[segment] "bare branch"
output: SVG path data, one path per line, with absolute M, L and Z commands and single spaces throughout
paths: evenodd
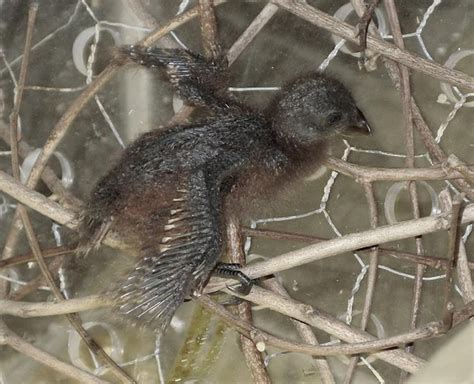
M 241 271 L 250 277 L 255 278 L 261 277 L 292 268 L 314 261 L 323 259 L 334 255 L 352 251 L 358 249 L 430 233 L 448 229 L 450 225 L 450 213 L 441 213 L 443 214 L 398 223 L 356 233 L 349 234 L 342 237 L 319 243 L 302 248 L 298 250 L 286 253 L 268 260 L 256 263 L 251 266 L 244 267 Z M 466 223 L 474 221 L 474 204 L 469 204 L 463 212 L 461 222 Z M 222 279 L 211 279 L 211 283 L 207 285 L 206 292 L 210 292 L 224 288 L 225 284 L 222 283 Z
M 344 161 L 333 157 L 328 157 L 325 161 L 325 165 L 332 169 L 345 175 L 352 177 L 361 182 L 367 181 L 367 182 L 388 180 L 393 181 L 424 180 L 434 180 L 457 179 L 463 178 L 462 174 L 451 169 L 438 166 L 427 168 L 379 168 L 362 166 Z M 474 165 L 467 168 L 470 170 L 474 169 Z
M 362 314 L 360 327 L 364 332 L 367 328 L 373 301 L 375 290 L 375 285 L 377 280 L 378 262 L 379 251 L 377 247 L 371 247 L 369 255 L 370 259 L 367 283 L 367 287 Z M 378 214 L 373 185 L 369 183 L 364 183 L 364 189 L 369 208 L 369 219 L 371 228 L 375 229 L 378 225 Z M 356 368 L 359 359 L 358 355 L 351 358 L 351 359 L 347 368 L 344 383 L 350 383 Z
M 372 353 L 395 347 L 408 341 L 420 340 L 427 339 L 440 334 L 442 329 L 442 323 L 438 322 L 433 322 L 408 333 L 388 338 L 357 342 L 350 344 L 346 344 L 330 346 L 319 346 L 292 342 L 274 336 L 253 326 L 249 323 L 238 318 L 224 308 L 223 306 L 216 303 L 207 296 L 204 295 L 194 299 L 209 310 L 216 314 L 228 324 L 246 337 L 253 340 L 263 340 L 266 344 L 289 351 L 302 353 L 317 356 L 353 355 L 363 353 Z
M 444 292 L 443 321 L 447 330 L 449 330 L 452 326 L 452 313 L 454 309 L 454 305 L 451 300 L 451 296 L 453 280 L 453 271 L 457 262 L 458 248 L 460 238 L 459 233 L 460 214 L 464 195 L 456 195 L 451 204 L 451 219 L 449 234 L 448 258 L 449 262 L 446 274 Z
M 82 325 L 80 317 L 76 314 L 67 314 L 66 316 L 71 325 L 77 332 L 92 353 L 104 364 L 111 369 L 115 376 L 125 383 L 135 384 L 135 382 L 102 348 L 88 333 Z M 19 206 L 18 208 L 25 230 L 30 247 L 35 256 L 37 262 L 40 268 L 42 274 L 45 278 L 56 300 L 63 301 L 64 299 L 63 295 L 57 286 L 52 275 L 47 266 L 41 253 L 41 250 L 28 214 L 24 206 Z
M 325 238 L 307 235 L 264 229 L 256 229 L 245 227 L 242 228 L 244 235 L 255 237 L 259 237 L 277 240 L 297 241 L 310 244 L 313 243 L 318 243 L 329 240 L 329 238 Z M 387 248 L 379 247 L 379 254 L 396 258 L 396 259 L 408 261 L 412 263 L 425 265 L 440 270 L 445 271 L 447 267 L 447 261 L 446 259 L 430 255 L 421 256 L 410 252 L 403 252 L 398 250 Z M 466 260 L 466 268 L 470 269 L 474 269 L 474 263 Z M 365 252 L 370 251 L 366 248 L 354 250 L 358 252 Z
M 296 320 L 292 318 L 291 320 L 297 331 L 304 342 L 310 345 L 319 346 L 319 343 L 311 327 L 303 322 Z M 324 384 L 335 384 L 336 382 L 333 374 L 327 360 L 324 358 L 316 358 L 315 363 L 320 372 L 321 382 Z M 284 297 L 290 297 L 287 291 L 281 283 L 275 278 L 271 278 L 263 281 L 263 285 L 271 290 L 276 293 Z
M 474 91 L 474 78 L 462 72 L 447 68 L 432 61 L 427 60 L 415 54 L 406 51 L 399 48 L 394 45 L 378 39 L 369 34 L 367 38 L 367 47 L 372 50 L 390 59 L 400 63 L 418 71 L 446 82 L 469 90 Z M 309 5 L 303 0 L 272 0 L 274 4 L 319 27 L 327 30 L 355 44 L 359 42 L 354 32 L 354 28 L 348 24 L 341 21 Z
M 20 265 L 31 261 L 35 261 L 34 254 L 31 252 L 26 254 L 13 257 L 6 260 L 0 260 L 0 269 L 4 268 L 8 268 L 16 265 Z M 76 245 L 57 247 L 46 249 L 42 249 L 43 257 L 55 257 L 73 253 L 75 250 Z
M 332 335 L 344 341 L 352 343 L 357 342 L 374 341 L 375 337 L 359 329 L 351 327 L 330 315 L 312 307 L 309 305 L 303 304 L 289 298 L 285 298 L 272 292 L 254 285 L 251 292 L 243 298 L 256 304 L 264 306 L 268 308 L 304 322 Z M 401 350 L 379 352 L 374 355 L 379 358 L 399 368 L 412 373 L 418 370 L 423 365 L 424 361 Z M 233 292 L 226 290 L 227 293 L 234 294 Z
M 398 64 L 398 70 L 400 86 L 400 91 L 405 130 L 406 152 L 406 166 L 413 169 L 415 165 L 414 126 L 413 118 L 414 110 L 417 106 L 411 92 L 411 86 L 408 68 L 403 65 Z M 416 329 L 420 310 L 421 296 L 423 284 L 423 278 L 426 268 L 423 264 L 418 264 L 416 269 L 415 278 L 413 289 L 413 295 L 410 322 L 410 330 Z M 395 44 L 401 49 L 405 49 L 404 41 L 402 32 L 395 3 L 393 0 L 385 0 L 385 4 L 389 18 L 390 28 L 394 37 Z M 420 210 L 416 185 L 412 180 L 408 185 L 409 192 L 412 206 L 413 216 L 416 219 L 420 218 Z M 415 241 L 417 253 L 420 256 L 424 255 L 424 245 L 421 237 L 416 237 Z M 407 345 L 405 349 L 408 352 L 413 352 L 415 345 Z M 406 379 L 406 372 L 401 372 L 400 383 Z
M 257 35 L 264 26 L 270 21 L 274 14 L 278 11 L 278 7 L 270 2 L 262 9 L 262 10 L 247 28 L 242 35 L 238 38 L 230 49 L 227 53 L 227 59 L 230 66 Z
M 218 37 L 218 32 L 216 18 L 214 10 L 213 0 L 199 0 L 200 24 L 201 29 L 202 41 L 204 52 L 205 57 L 212 59 L 220 58 L 221 50 Z
M 6 300 L 0 300 L 0 315 L 10 315 L 23 318 L 53 316 L 61 315 L 107 307 L 112 305 L 111 301 L 102 295 L 94 295 L 82 298 L 78 298 L 56 302 L 41 302 L 37 303 L 21 302 Z
M 271 381 L 265 366 L 261 352 L 256 346 L 256 342 L 246 337 L 241 336 L 240 338 L 241 348 L 244 355 L 245 361 L 251 373 L 253 381 L 258 384 L 271 383 Z M 238 219 L 235 215 L 231 214 L 227 224 L 227 235 L 228 253 L 232 263 L 237 263 L 241 265 L 245 265 L 245 255 L 243 249 L 243 240 Z M 245 301 L 237 305 L 235 312 L 239 318 L 249 324 L 253 324 L 253 318 L 251 310 L 251 306 L 249 302 Z
M 106 384 L 110 382 L 102 380 L 91 374 L 57 359 L 57 358 L 27 342 L 7 328 L 5 324 L 0 319 L 0 345 L 7 345 L 21 353 L 41 363 L 66 376 L 75 380 L 79 380 L 80 382 L 92 384 Z

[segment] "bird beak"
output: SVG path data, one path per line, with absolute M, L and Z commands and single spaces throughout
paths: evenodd
M 359 117 L 357 123 L 351 127 L 349 128 L 350 132 L 366 135 L 371 135 L 372 131 L 367 121 L 367 120 L 360 110 L 359 111 Z

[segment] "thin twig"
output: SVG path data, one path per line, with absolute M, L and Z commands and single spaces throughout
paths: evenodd
M 310 244 L 313 243 L 320 243 L 331 239 L 312 236 L 280 231 L 264 229 L 255 229 L 247 227 L 242 227 L 242 231 L 244 235 L 254 237 L 261 237 L 275 240 L 296 241 Z M 379 254 L 392 257 L 401 260 L 408 261 L 412 263 L 425 265 L 442 271 L 446 270 L 448 261 L 446 259 L 429 255 L 420 256 L 416 254 L 387 248 L 379 247 Z M 466 258 L 466 267 L 469 269 L 474 269 L 474 262 L 468 262 Z M 358 252 L 365 252 L 370 251 L 366 248 L 354 250 Z
M 31 252 L 26 254 L 13 257 L 9 259 L 5 260 L 0 260 L 0 269 L 4 268 L 8 268 L 13 266 L 22 264 L 30 262 L 35 260 L 34 254 Z M 64 246 L 51 248 L 42 250 L 42 254 L 44 258 L 55 257 L 64 255 L 74 253 L 76 247 L 74 243 L 73 245 L 69 246 Z
M 409 103 L 411 103 L 410 108 L 411 115 L 416 128 L 422 140 L 430 155 L 434 156 L 435 160 L 440 163 L 443 164 L 447 163 L 447 157 L 434 138 L 432 133 L 425 121 L 420 111 L 416 102 L 412 96 Z M 408 93 L 406 91 L 404 97 L 402 74 L 400 68 L 393 62 L 385 58 L 384 63 L 388 73 L 395 87 L 402 95 L 403 101 Z M 465 193 L 472 201 L 474 198 L 474 192 L 470 185 L 464 180 L 460 179 L 454 181 L 454 184 Z M 401 32 L 395 23 L 395 34 L 398 30 L 400 36 Z M 375 33 L 381 41 L 382 38 L 376 29 Z M 391 12 L 396 16 L 396 10 Z M 399 37 L 398 39 L 403 43 L 403 39 Z
M 25 184 L 30 188 L 35 188 L 40 178 L 41 174 L 49 159 L 59 144 L 66 134 L 73 121 L 84 107 L 93 97 L 115 74 L 119 66 L 117 61 L 107 66 L 70 106 L 51 131 L 49 136 L 38 157 Z
M 24 205 L 38 212 L 56 222 L 72 230 L 77 230 L 79 220 L 78 213 L 64 207 L 33 190 L 14 180 L 11 176 L 0 170 L 0 190 Z M 129 249 L 131 248 L 113 233 L 109 233 L 103 243 L 114 248 L 123 249 Z
M 155 29 L 160 27 L 157 21 L 150 13 L 146 11 L 145 7 L 143 4 L 142 0 L 127 0 L 128 5 L 137 18 L 142 22 L 144 27 Z
M 383 339 L 375 339 L 368 341 L 361 341 L 350 344 L 346 344 L 330 346 L 318 346 L 293 342 L 276 337 L 264 331 L 254 327 L 253 325 L 237 317 L 227 310 L 221 305 L 216 303 L 206 295 L 194 299 L 210 311 L 216 314 L 230 326 L 234 328 L 241 333 L 247 338 L 254 340 L 262 340 L 267 344 L 288 351 L 303 353 L 316 356 L 353 355 L 363 353 L 376 353 L 386 349 L 395 347 L 409 340 L 424 340 L 442 333 L 442 322 L 433 322 L 408 333 Z
M 209 59 L 218 59 L 221 55 L 221 48 L 219 43 L 218 34 L 217 23 L 215 14 L 214 9 L 213 0 L 199 0 L 200 24 L 203 48 L 204 50 L 204 56 Z
M 51 157 L 59 143 L 65 135 L 72 122 L 87 103 L 99 90 L 103 86 L 110 80 L 118 67 L 116 64 L 109 65 L 71 105 L 53 129 L 50 134 L 35 163 L 25 184 L 29 188 L 35 188 L 44 169 L 50 157 Z M 4 259 L 11 257 L 19 237 L 22 227 L 19 220 L 20 217 L 17 209 L 13 217 L 11 227 L 6 239 L 2 257 Z
M 266 238 L 274 240 L 295 241 L 306 243 L 319 243 L 331 239 L 325 238 L 286 232 L 263 229 L 254 229 L 246 227 L 241 227 L 242 233 L 246 236 Z M 448 264 L 448 260 L 438 257 L 430 255 L 419 256 L 413 253 L 396 250 L 387 248 L 379 247 L 379 254 L 387 256 L 417 264 L 421 264 L 438 270 L 445 271 Z M 0 260 L 0 269 L 35 261 L 34 255 L 30 252 L 26 254 L 21 255 L 5 260 Z M 47 258 L 60 256 L 73 253 L 75 252 L 75 243 L 67 246 L 50 248 L 42 250 L 43 257 Z M 106 244 L 114 248 L 126 249 L 126 245 L 122 243 L 118 246 L 107 241 Z M 474 262 L 469 262 L 466 258 L 465 262 L 467 270 L 474 269 Z M 365 252 L 370 251 L 366 248 L 354 250 L 360 252 Z
M 0 300 L 0 315 L 10 315 L 23 318 L 38 317 L 52 316 L 68 314 L 112 306 L 112 302 L 102 295 L 93 295 L 82 298 L 78 298 L 56 302 L 40 302 L 38 303 L 22 302 L 7 300 Z
M 387 58 L 400 63 L 406 66 L 443 81 L 469 90 L 474 91 L 474 78 L 462 72 L 448 68 L 409 52 L 402 50 L 394 45 L 374 37 L 369 34 L 367 38 L 367 47 Z M 303 0 L 272 0 L 272 2 L 282 8 L 311 23 L 351 42 L 357 44 L 359 40 L 355 35 L 353 26 L 343 22 L 309 5 Z
M 474 301 L 471 301 L 461 308 L 453 312 L 453 321 L 452 323 L 453 327 L 463 323 L 465 321 L 474 317 Z
M 456 266 L 457 270 L 457 276 L 460 289 L 461 290 L 464 303 L 466 304 L 474 300 L 474 295 L 473 286 L 470 268 L 470 263 L 467 258 L 467 254 L 465 246 L 462 237 L 458 235 L 458 249 L 457 254 L 458 254 Z M 445 211 L 452 211 L 452 201 L 450 193 L 447 188 L 439 194 L 441 205 Z
M 377 278 L 378 262 L 378 247 L 371 247 L 369 256 L 370 258 L 366 292 L 360 327 L 364 332 L 367 328 L 373 301 L 375 290 L 375 286 Z M 373 186 L 371 183 L 364 183 L 364 189 L 369 209 L 369 219 L 371 228 L 375 229 L 378 225 L 378 217 L 377 206 Z M 347 368 L 344 383 L 347 384 L 351 383 L 359 358 L 356 356 L 351 359 Z
M 53 194 L 57 197 L 59 202 L 63 205 L 80 207 L 82 203 L 69 192 L 63 185 L 60 179 L 56 175 L 52 168 L 46 166 L 41 176 L 42 180 Z M 23 138 L 18 143 L 18 155 L 22 158 L 27 157 L 33 149 Z M 0 122 L 0 138 L 4 140 L 6 144 L 10 146 L 10 131 L 8 126 L 1 121 Z
M 31 280 L 25 285 L 22 286 L 17 289 L 10 292 L 6 299 L 8 300 L 15 301 L 22 300 L 26 296 L 40 287 L 45 285 L 45 280 L 44 276 L 40 273 L 37 277 Z M 48 264 L 48 268 L 53 276 L 57 276 L 59 270 L 63 264 L 64 258 L 60 257 L 55 259 L 54 259 Z
M 139 20 L 148 28 L 155 29 L 155 30 L 161 28 L 160 23 L 148 12 L 147 12 L 142 0 L 128 0 L 128 4 L 132 11 Z M 163 36 L 160 41 L 159 45 L 166 48 L 177 48 L 178 44 L 169 36 Z
M 247 28 L 227 52 L 227 58 L 229 66 L 234 63 L 237 58 L 250 43 L 257 35 L 264 26 L 270 21 L 274 14 L 278 11 L 278 7 L 270 2 L 269 2 L 255 18 Z
M 402 222 L 392 225 L 383 226 L 373 229 L 347 235 L 327 241 L 315 244 L 271 258 L 271 259 L 255 263 L 240 270 L 251 278 L 256 278 L 269 275 L 335 255 L 353 251 L 357 249 L 363 248 L 412 237 L 447 229 L 450 227 L 450 214 L 445 212 L 438 215 Z M 474 204 L 469 204 L 463 211 L 461 223 L 465 224 L 474 221 Z M 221 289 L 225 286 L 221 279 L 213 278 L 206 288 L 204 292 L 210 292 Z
M 17 211 L 22 221 L 26 231 L 28 241 L 42 273 L 57 300 L 62 301 L 63 297 L 59 289 L 57 288 L 53 278 L 42 256 L 38 241 L 37 240 L 28 214 L 24 206 L 18 205 Z M 71 314 L 66 316 L 71 324 L 77 331 L 89 348 L 101 361 L 112 369 L 112 371 L 124 382 L 135 383 L 102 349 L 87 333 L 76 316 Z M 12 115 L 10 128 L 11 132 L 10 140 L 12 151 L 12 171 L 15 179 L 19 182 L 20 176 L 18 158 L 18 152 L 15 121 L 17 121 L 21 99 L 19 96 L 16 101 L 18 105 L 16 111 Z M 26 71 L 27 61 L 29 57 L 29 50 L 31 46 L 31 34 L 36 14 L 37 4 L 33 3 L 33 5 L 30 9 L 28 23 L 27 42 L 25 45 L 25 51 L 22 63 L 23 82 L 19 82 L 19 87 L 22 88 L 26 77 Z
M 447 165 L 451 168 L 456 170 L 463 175 L 464 178 L 469 182 L 474 185 L 474 171 L 468 168 L 465 163 L 460 160 L 456 155 L 452 154 L 448 156 L 447 161 Z
M 413 115 L 413 107 L 415 103 L 411 93 L 410 75 L 407 67 L 403 65 L 398 64 L 401 85 L 400 90 L 402 102 L 402 112 L 404 120 L 405 132 L 405 139 L 407 151 L 405 165 L 410 168 L 414 168 L 415 164 L 414 132 Z M 409 329 L 416 329 L 418 317 L 420 310 L 420 306 L 423 283 L 423 278 L 426 267 L 418 263 L 416 270 L 413 291 L 413 295 Z M 393 0 L 385 0 L 385 4 L 387 11 L 391 30 L 394 37 L 395 44 L 401 49 L 405 49 L 403 37 L 396 7 Z M 416 219 L 420 217 L 420 211 L 416 184 L 412 180 L 408 185 L 413 213 L 413 217 Z M 421 236 L 415 239 L 417 253 L 420 257 L 425 253 Z M 415 345 L 409 345 L 405 347 L 407 352 L 413 352 Z M 401 383 L 405 381 L 407 376 L 406 372 L 402 372 L 400 378 Z
M 76 228 L 78 224 L 78 220 L 75 212 L 62 206 L 41 194 L 14 180 L 14 178 L 2 171 L 0 171 L 0 190 L 26 206 L 38 212 L 56 222 L 72 229 Z
M 361 50 L 361 55 L 359 59 L 359 67 L 363 69 L 366 59 L 367 35 L 370 24 L 373 18 L 375 10 L 381 0 L 372 0 L 369 5 L 365 7 L 365 10 L 361 16 L 356 6 L 355 8 L 360 17 L 359 21 L 357 25 L 357 35 L 359 38 L 359 46 Z
M 456 171 L 440 166 L 435 166 L 427 168 L 380 168 L 363 166 L 351 163 L 332 157 L 328 157 L 324 162 L 325 165 L 334 170 L 352 178 L 359 182 L 388 181 L 430 180 L 460 179 L 464 176 Z M 468 166 L 468 170 L 474 170 L 474 166 Z
M 376 340 L 375 337 L 357 328 L 351 327 L 334 317 L 324 312 L 309 305 L 300 303 L 290 298 L 286 298 L 254 285 L 251 292 L 243 298 L 254 303 L 268 308 L 304 322 L 349 343 L 370 341 Z M 401 350 L 394 350 L 392 351 L 385 351 L 376 353 L 375 356 L 401 369 L 407 370 L 409 372 L 415 372 L 423 365 L 424 361 Z M 226 289 L 225 292 L 235 295 L 235 292 Z
M 52 316 L 109 307 L 113 305 L 113 301 L 109 300 L 101 295 L 93 295 L 56 303 L 44 302 L 39 303 L 23 302 L 0 301 L 0 315 L 9 314 L 13 316 L 22 317 Z M 365 346 L 361 349 L 362 344 L 354 345 L 339 345 L 335 348 L 326 346 L 314 349 L 310 354 L 321 356 L 327 355 L 348 354 L 356 354 L 366 352 L 373 352 L 379 349 L 389 348 L 393 346 L 404 344 L 403 340 L 396 342 L 392 342 L 381 345 L 381 340 L 388 340 L 386 339 L 378 339 L 378 341 L 370 347 L 364 342 Z M 474 316 L 474 302 L 471 302 L 466 305 L 454 311 L 453 316 L 454 320 L 452 325 L 457 326 L 466 320 Z M 241 320 L 231 314 L 237 320 L 233 326 L 242 331 L 249 330 L 255 330 L 255 333 L 264 331 L 259 330 L 252 325 Z M 214 303 L 207 295 L 203 295 L 194 299 L 200 303 L 210 301 L 220 307 L 217 303 Z M 304 304 L 291 300 L 298 305 L 295 307 L 299 311 L 301 307 L 308 308 Z M 435 324 L 442 325 L 438 322 L 423 325 L 420 330 Z M 322 315 L 321 321 L 329 315 L 323 314 L 320 311 L 313 310 Z M 411 332 L 394 337 L 399 338 L 407 337 Z M 341 322 L 337 321 L 334 326 L 339 326 Z M 239 324 L 246 324 L 240 328 Z M 219 314 L 219 311 L 212 312 Z M 388 339 L 395 340 L 392 337 Z M 378 345 L 377 347 L 373 347 L 373 345 Z M 8 308 L 12 306 L 13 309 Z
M 464 303 L 466 304 L 474 300 L 474 292 L 473 285 L 470 268 L 471 264 L 467 258 L 467 254 L 465 244 L 460 236 L 458 245 L 459 249 L 458 253 L 457 270 L 457 275 L 459 284 L 462 294 Z
M 292 318 L 291 321 L 295 327 L 300 336 L 304 342 L 310 345 L 319 346 L 319 343 L 311 327 L 303 322 L 296 320 Z M 335 379 L 327 360 L 324 358 L 315 358 L 315 363 L 320 373 L 321 382 L 324 384 L 335 384 Z M 278 280 L 277 278 L 271 278 L 263 281 L 263 285 L 272 291 L 284 297 L 290 297 L 287 291 L 283 286 Z
M 96 384 L 106 384 L 110 382 L 99 379 L 95 376 L 76 367 L 58 360 L 57 358 L 27 342 L 9 329 L 6 326 L 4 322 L 0 320 L 0 345 L 7 345 L 21 353 L 70 378 L 74 380 L 78 380 L 83 383 Z
M 246 236 L 266 238 L 274 240 L 295 241 L 306 243 L 319 243 L 331 239 L 293 233 L 263 229 L 254 229 L 246 227 L 242 227 L 242 233 Z M 430 255 L 419 256 L 413 253 L 396 250 L 387 248 L 379 247 L 379 254 L 392 257 L 401 260 L 408 261 L 412 263 L 425 265 L 438 270 L 445 271 L 448 264 L 448 260 Z M 6 268 L 36 260 L 31 252 L 24 255 L 20 255 L 6 260 L 0 260 L 0 268 Z M 75 253 L 75 244 L 67 246 L 41 250 L 44 258 L 61 256 L 67 254 Z M 122 243 L 119 245 L 107 241 L 106 244 L 114 248 L 126 249 L 126 245 Z M 469 262 L 466 258 L 465 262 L 467 270 L 474 269 L 474 262 Z M 366 248 L 354 250 L 360 252 L 370 251 Z
M 254 383 L 272 383 L 266 370 L 261 351 L 258 350 L 255 342 L 247 337 L 240 336 L 240 339 L 242 352 L 243 352 L 246 363 L 251 373 Z M 227 222 L 227 237 L 228 253 L 232 263 L 237 263 L 241 265 L 245 265 L 245 255 L 243 249 L 243 239 L 240 231 L 238 218 L 235 215 L 231 214 Z M 240 319 L 249 324 L 253 324 L 253 320 L 250 302 L 244 301 L 237 306 L 236 311 Z
M 11 152 L 11 160 L 12 174 L 15 180 L 21 181 L 18 148 L 19 134 L 18 129 L 19 115 L 21 106 L 24 87 L 25 85 L 32 42 L 33 31 L 38 8 L 38 2 L 31 2 L 29 6 L 28 13 L 27 29 L 23 53 L 23 58 L 21 64 L 19 80 L 15 92 L 14 104 L 12 112 L 10 116 L 9 136 Z M 6 287 L 3 281 L 0 285 L 0 297 L 5 296 Z M 0 259 L 4 259 L 11 255 L 5 254 Z
M 459 229 L 461 208 L 464 196 L 462 195 L 456 195 L 452 201 L 451 222 L 449 233 L 449 239 L 448 256 L 449 264 L 446 273 L 444 291 L 443 321 L 447 331 L 452 327 L 452 313 L 455 305 L 451 301 L 451 296 L 453 280 L 453 271 L 456 265 L 457 259 L 459 239 Z
M 82 325 L 80 318 L 77 314 L 68 314 L 66 317 L 73 327 L 78 333 L 91 352 L 105 365 L 110 368 L 113 373 L 124 383 L 136 383 L 133 379 L 129 377 L 115 361 L 107 355 L 99 344 L 90 336 Z M 19 210 L 30 247 L 34 254 L 41 271 L 54 295 L 57 301 L 63 301 L 64 298 L 61 292 L 58 288 L 42 256 L 40 247 L 35 235 L 29 216 L 24 206 L 19 206 Z
M 23 58 L 21 63 L 19 79 L 15 94 L 13 110 L 10 116 L 10 136 L 11 152 L 12 172 L 15 179 L 20 180 L 20 172 L 18 150 L 18 143 L 19 139 L 18 130 L 18 122 L 24 88 L 26 79 L 32 42 L 33 32 L 35 22 L 38 9 L 38 3 L 35 1 L 30 3 L 28 13 L 27 29 L 23 53 Z

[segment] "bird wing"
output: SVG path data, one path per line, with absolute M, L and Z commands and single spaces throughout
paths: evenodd
M 216 188 L 210 184 L 205 171 L 199 170 L 184 178 L 169 191 L 173 195 L 172 203 L 167 206 L 167 213 L 165 216 L 162 206 L 156 213 L 151 204 L 148 211 L 147 224 L 156 216 L 161 225 L 160 236 L 144 239 L 140 260 L 133 271 L 121 286 L 118 293 L 120 312 L 151 321 L 156 321 L 163 331 L 169 323 L 175 311 L 193 289 L 201 287 L 207 280 L 219 257 L 221 248 L 221 236 L 219 230 L 219 214 Z
M 198 106 L 221 110 L 224 106 L 222 102 L 215 94 L 227 87 L 227 77 L 225 57 L 217 60 L 207 60 L 202 56 L 187 50 L 179 49 L 166 49 L 154 47 L 150 47 L 146 48 L 141 46 L 129 45 L 121 48 L 121 52 L 136 62 L 150 68 L 164 68 L 166 73 L 166 77 L 178 92 L 179 94 L 188 104 Z

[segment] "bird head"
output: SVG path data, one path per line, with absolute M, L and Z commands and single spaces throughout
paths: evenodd
M 355 133 L 370 134 L 371 130 L 364 116 L 357 106 L 349 90 L 341 83 L 335 79 L 319 73 L 311 73 L 286 85 L 272 103 L 268 111 L 268 116 L 272 123 L 272 127 L 279 139 L 296 148 L 310 147 L 336 135 L 351 135 Z

